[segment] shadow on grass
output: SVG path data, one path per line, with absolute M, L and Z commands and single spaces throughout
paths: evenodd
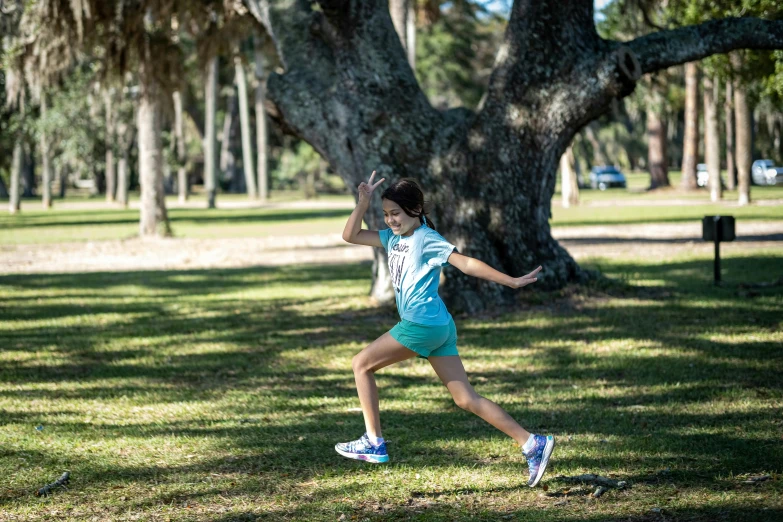
M 0 276 L 0 314 L 11 326 L 2 331 L 4 350 L 19 355 L 0 366 L 0 398 L 51 401 L 51 409 L 0 411 L 0 426 L 45 424 L 46 433 L 73 438 L 83 445 L 117 436 L 135 440 L 171 436 L 203 440 L 238 456 L 202 458 L 185 465 L 145 466 L 134 463 L 121 465 L 87 455 L 24 451 L 24 458 L 34 469 L 71 469 L 85 487 L 156 481 L 173 482 L 221 473 L 253 477 L 232 487 L 208 488 L 197 495 L 279 494 L 282 484 L 293 479 L 307 480 L 327 474 L 350 477 L 360 465 L 340 458 L 330 450 L 335 441 L 354 439 L 363 428 L 359 413 L 331 411 L 335 402 L 351 404 L 355 396 L 349 356 L 395 323 L 395 311 L 373 308 L 340 308 L 342 301 L 366 292 L 367 265 L 220 270 Z M 561 435 L 561 450 L 553 469 L 614 470 L 630 482 L 724 489 L 726 473 L 780 472 L 783 455 L 778 439 L 783 358 L 779 344 L 755 339 L 753 332 L 780 327 L 780 293 L 774 290 L 752 299 L 740 297 L 734 287 L 716 288 L 709 284 L 710 270 L 697 261 L 660 265 L 613 264 L 606 270 L 627 283 L 619 298 L 572 296 L 562 306 L 536 305 L 506 319 L 540 318 L 517 326 L 506 322 L 458 321 L 466 367 L 480 394 L 541 397 L 542 402 L 513 403 L 507 409 L 526 426 Z M 513 450 L 496 464 L 468 447 L 451 444 L 455 439 L 492 441 L 500 435 L 478 418 L 458 409 L 432 374 L 391 369 L 379 371 L 384 423 L 394 461 L 404 467 L 453 469 L 492 465 L 510 474 L 521 473 L 523 459 Z M 91 423 L 73 408 L 57 407 L 57 400 L 107 401 L 124 396 L 139 404 L 215 401 L 242 391 L 258 400 L 221 403 L 221 417 L 155 422 Z M 338 491 L 324 491 L 280 511 L 257 513 L 271 519 L 334 515 L 330 500 L 362 489 L 361 485 L 347 485 Z M 358 505 L 349 514 L 393 521 L 426 512 L 434 520 L 456 516 L 452 508 L 413 503 L 384 509 Z M 780 275 L 779 260 L 769 255 L 724 261 L 727 276 L 772 279 Z M 734 398 L 761 400 L 759 406 L 739 411 L 693 410 L 697 405 Z M 729 505 L 721 512 L 761 520 L 762 510 Z M 140 502 L 136 507 L 189 498 L 187 494 L 167 493 Z M 706 507 L 671 514 L 705 521 L 716 512 Z M 467 487 L 444 496 L 496 494 L 504 491 Z M 491 521 L 508 512 L 485 511 L 478 513 L 466 507 L 457 516 L 479 515 Z M 640 289 L 632 286 L 635 279 L 662 281 L 660 287 Z M 9 447 L 0 453 L 0 462 L 18 460 L 20 451 Z M 521 351 L 535 366 L 508 359 L 510 350 Z M 427 398 L 428 410 L 396 405 Z M 15 502 L 16 496 L 0 493 L 0 505 Z M 606 397 L 594 391 L 605 387 L 620 390 Z M 259 287 L 266 292 L 249 298 L 242 293 Z M 333 369 L 335 356 L 345 360 L 343 369 Z M 470 371 L 474 361 L 492 367 Z M 241 520 L 236 513 L 222 520 Z

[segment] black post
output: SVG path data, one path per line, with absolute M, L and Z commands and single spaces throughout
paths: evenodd
M 720 239 L 720 216 L 715 216 L 717 217 L 713 220 L 714 244 L 715 253 L 714 260 L 714 284 L 718 286 L 721 280 L 720 265 L 720 251 L 719 247 Z

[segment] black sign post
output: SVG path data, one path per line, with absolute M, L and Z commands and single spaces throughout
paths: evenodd
M 722 241 L 733 241 L 735 238 L 735 220 L 733 216 L 705 216 L 702 221 L 703 237 L 705 241 L 714 241 L 714 250 L 715 254 L 714 263 L 714 282 L 717 286 L 721 281 L 720 264 L 720 256 L 719 243 Z

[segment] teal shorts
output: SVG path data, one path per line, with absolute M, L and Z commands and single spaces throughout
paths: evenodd
M 452 356 L 459 355 L 457 349 L 457 329 L 452 318 L 448 324 L 435 326 L 419 324 L 403 319 L 392 328 L 389 332 L 392 337 L 405 347 L 417 353 L 422 358 L 427 358 L 431 356 Z

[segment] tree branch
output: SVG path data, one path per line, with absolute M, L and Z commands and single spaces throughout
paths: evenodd
M 702 59 L 715 54 L 724 54 L 736 49 L 783 49 L 783 21 L 771 21 L 748 17 L 746 18 L 727 18 L 709 21 L 701 24 L 653 33 L 634 39 L 626 44 L 635 54 L 640 62 L 642 73 L 651 73 L 671 66 Z

